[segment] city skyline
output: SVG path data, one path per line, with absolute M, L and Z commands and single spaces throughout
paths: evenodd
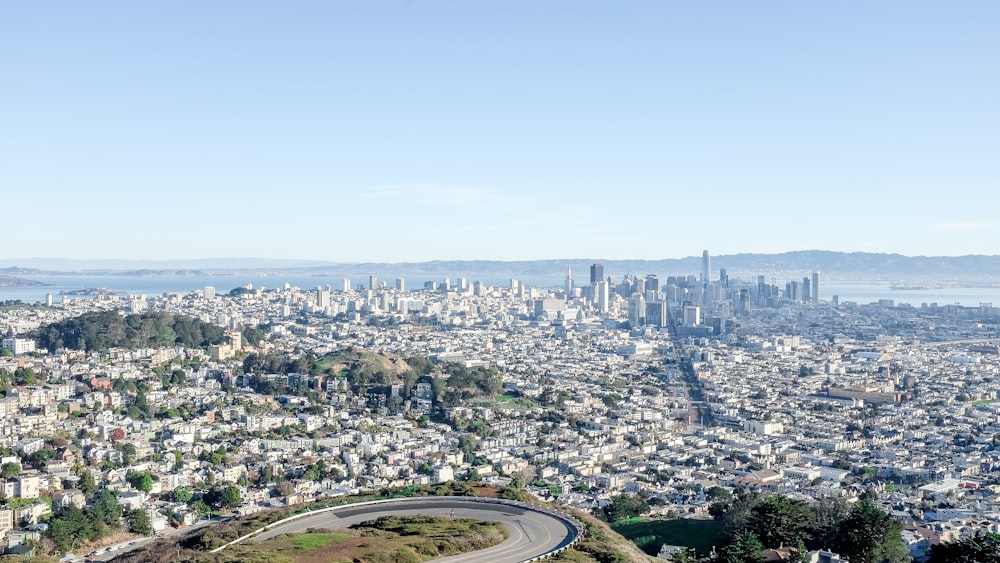
M 987 71 L 1000 54 L 1000 38 L 991 30 L 1000 8 L 989 1 L 946 6 L 937 3 L 750 6 L 730 1 L 712 5 L 570 2 L 536 4 L 444 3 L 329 4 L 198 3 L 81 5 L 61 2 L 9 6 L 0 25 L 0 51 L 9 87 L 0 91 L 0 184 L 4 185 L 7 233 L 17 241 L 2 253 L 4 258 L 137 259 L 163 260 L 252 256 L 345 262 L 419 262 L 435 260 L 527 260 L 573 255 L 637 259 L 683 258 L 710 248 L 713 255 L 769 253 L 814 249 L 927 256 L 998 255 L 1000 224 L 990 212 L 1000 202 L 994 156 L 1000 152 L 1000 78 Z

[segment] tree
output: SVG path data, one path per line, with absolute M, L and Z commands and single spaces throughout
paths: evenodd
M 862 500 L 853 507 L 846 519 L 841 522 L 837 530 L 837 550 L 853 563 L 881 563 L 885 562 L 896 563 L 909 561 L 908 549 L 902 541 L 900 533 L 903 527 L 886 513 L 867 500 Z
M 741 531 L 735 535 L 732 542 L 724 547 L 720 551 L 718 557 L 718 563 L 764 563 L 763 551 L 764 547 L 754 533 L 750 531 Z
M 203 515 L 201 514 L 208 515 L 211 513 L 211 507 L 202 500 L 194 500 L 188 504 L 189 506 L 196 514 Z
M 204 495 L 204 502 L 214 509 L 230 508 L 234 508 L 242 504 L 242 499 L 238 488 L 231 485 L 213 488 Z
M 135 509 L 128 512 L 128 520 L 129 530 L 134 533 L 146 536 L 153 534 L 153 530 L 149 515 L 145 510 L 139 509 Z
M 742 489 L 735 490 L 732 501 L 718 501 L 710 506 L 710 512 L 715 518 L 723 521 L 726 535 L 731 538 L 735 538 L 736 534 L 745 528 L 752 508 L 761 498 L 758 492 L 748 489 Z
M 50 520 L 47 534 L 61 551 L 65 552 L 70 550 L 74 545 L 81 541 L 97 539 L 103 534 L 100 528 L 101 521 L 95 522 L 85 512 L 73 505 L 69 505 L 60 511 L 58 515 Z
M 706 500 L 714 502 L 719 501 L 728 502 L 733 499 L 732 493 L 728 490 L 719 486 L 712 486 L 705 491 Z
M 78 487 L 89 500 L 96 492 L 98 488 L 97 484 L 91 471 L 87 469 L 83 469 L 81 472 Z
M 185 503 L 192 499 L 193 494 L 187 487 L 179 486 L 174 488 L 172 492 L 172 496 L 175 502 Z
M 843 497 L 824 496 L 819 498 L 812 504 L 813 520 L 811 527 L 812 544 L 818 547 L 823 547 L 836 545 L 836 537 L 840 523 L 847 518 L 850 512 L 850 506 Z
M 974 537 L 961 539 L 932 546 L 929 563 L 1000 563 L 1000 535 L 989 533 L 978 532 Z
M 136 460 L 137 450 L 135 444 L 127 443 L 122 446 L 123 464 L 126 466 L 132 465 Z
M 55 458 L 57 454 L 53 449 L 44 448 L 34 453 L 29 457 L 32 467 L 40 471 L 44 470 L 48 460 Z
M 649 512 L 650 508 L 648 503 L 645 499 L 638 495 L 630 494 L 623 494 L 611 497 L 611 502 L 602 509 L 602 513 L 605 520 L 609 522 L 614 522 L 623 519 L 637 517 Z
M 21 473 L 22 469 L 21 464 L 14 462 L 9 462 L 4 464 L 0 469 L 0 477 L 7 479 L 15 477 Z
M 152 490 L 153 482 L 152 476 L 148 471 L 144 472 L 140 472 L 129 470 L 126 476 L 126 481 L 133 487 L 144 492 L 148 493 Z
M 793 545 L 808 538 L 808 528 L 813 516 L 806 501 L 791 499 L 783 495 L 771 495 L 758 502 L 750 509 L 747 520 L 747 526 L 759 539 L 765 547 L 777 547 L 783 545 Z
M 14 381 L 15 385 L 33 385 L 37 384 L 37 375 L 31 367 L 20 367 L 15 369 L 14 374 Z
M 107 490 L 102 490 L 98 496 L 92 507 L 94 518 L 110 527 L 116 527 L 120 524 L 120 520 L 122 515 L 122 509 L 118 502 L 117 497 L 114 492 Z

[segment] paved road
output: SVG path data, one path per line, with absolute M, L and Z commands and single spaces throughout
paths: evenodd
M 553 515 L 523 507 L 453 499 L 419 498 L 384 504 L 355 507 L 347 506 L 340 510 L 322 513 L 292 521 L 255 537 L 252 541 L 262 541 L 282 534 L 299 533 L 311 528 L 343 528 L 386 515 L 414 515 L 451 516 L 458 518 L 470 518 L 500 522 L 509 530 L 509 538 L 500 544 L 486 549 L 436 560 L 440 562 L 455 563 L 487 562 L 494 563 L 518 563 L 546 553 L 570 543 L 578 532 L 573 525 Z

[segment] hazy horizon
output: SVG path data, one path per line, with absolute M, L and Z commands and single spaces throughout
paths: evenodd
M 653 258 L 565 256 L 555 256 L 544 258 L 531 258 L 502 260 L 480 259 L 441 259 L 394 261 L 382 260 L 344 261 L 290 258 L 274 258 L 262 256 L 241 256 L 197 258 L 171 258 L 153 259 L 131 258 L 72 258 L 56 257 L 0 258 L 0 268 L 23 267 L 36 267 L 29 264 L 66 262 L 67 263 L 144 264 L 195 264 L 208 265 L 226 263 L 244 263 L 251 267 L 259 267 L 255 264 L 275 263 L 290 264 L 288 267 L 318 265 L 384 264 L 432 264 L 442 262 L 491 262 L 502 263 L 562 261 L 575 262 L 587 261 L 602 262 L 649 262 L 701 260 L 701 253 L 686 256 Z M 867 255 L 890 255 L 908 258 L 985 258 L 1000 257 L 1000 255 L 968 254 L 952 256 L 909 255 L 889 252 L 878 252 L 826 250 L 809 249 L 770 253 L 748 252 L 740 252 L 732 254 L 710 254 L 713 260 L 739 256 L 780 256 L 810 253 L 821 253 Z

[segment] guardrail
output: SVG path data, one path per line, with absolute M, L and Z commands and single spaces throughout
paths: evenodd
M 208 552 L 213 554 L 277 527 L 301 518 L 344 509 L 385 504 L 395 504 L 413 502 L 455 501 L 500 504 L 520 507 L 548 514 L 557 518 L 570 525 L 576 532 L 569 543 L 546 553 L 530 559 L 523 560 L 522 563 L 539 561 L 555 555 L 572 547 L 583 537 L 585 530 L 584 525 L 574 517 L 568 514 L 545 506 L 513 500 L 484 497 L 458 496 L 442 496 L 438 497 L 410 497 L 359 502 L 328 507 L 312 511 L 302 512 L 272 523 L 242 536 Z

